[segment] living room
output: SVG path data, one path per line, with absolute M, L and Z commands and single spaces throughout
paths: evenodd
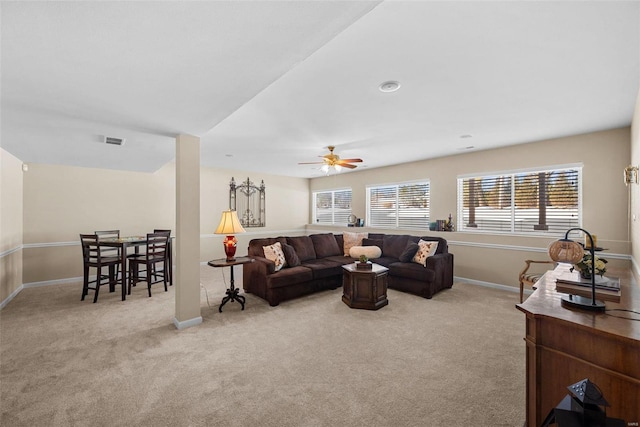
M 272 130 L 267 118 L 255 113 L 280 85 L 271 74 L 252 84 L 252 94 L 217 111 L 213 137 L 202 131 L 199 179 L 199 264 L 224 256 L 221 235 L 214 234 L 221 212 L 229 208 L 229 183 L 231 179 L 266 183 L 266 225 L 238 235 L 238 254 L 243 254 L 251 238 L 352 231 L 343 224 L 314 225 L 313 192 L 347 188 L 352 189 L 352 212 L 365 220 L 364 232 L 398 233 L 398 229 L 370 227 L 367 220 L 367 185 L 428 180 L 430 184 L 430 220 L 445 219 L 452 213 L 455 230 L 448 232 L 408 228 L 401 231 L 414 235 L 434 234 L 446 239 L 455 258 L 454 273 L 456 282 L 471 284 L 480 293 L 499 291 L 518 304 L 517 276 L 526 259 L 545 259 L 548 244 L 562 235 L 461 232 L 458 215 L 458 178 L 469 175 L 534 170 L 572 165 L 581 167 L 581 226 L 597 235 L 612 269 L 631 269 L 636 276 L 640 273 L 636 258 L 640 235 L 635 219 L 639 201 L 638 185 L 624 185 L 621 174 L 626 166 L 640 164 L 640 101 L 638 89 L 638 31 L 617 35 L 630 43 L 619 49 L 629 57 L 597 59 L 587 63 L 607 75 L 605 79 L 620 81 L 585 95 L 618 114 L 611 121 L 526 136 L 513 137 L 512 144 L 492 145 L 493 133 L 459 128 L 455 123 L 478 113 L 478 103 L 470 114 L 454 108 L 459 117 L 446 124 L 455 128 L 450 139 L 434 140 L 430 150 L 450 149 L 447 153 L 426 157 L 417 145 L 427 145 L 421 138 L 404 147 L 389 134 L 376 141 L 369 131 L 354 135 L 352 128 L 338 137 L 337 150 L 342 157 L 362 157 L 365 163 L 352 172 L 326 175 L 296 163 L 317 160 L 331 143 L 315 134 L 307 140 L 285 140 L 286 149 L 271 143 L 271 133 L 282 129 L 283 117 Z M 57 104 L 50 99 L 25 125 L 11 81 L 5 81 L 6 58 L 3 52 L 3 104 L 1 162 L 0 303 L 4 311 L 24 290 L 50 292 L 57 287 L 77 283 L 83 272 L 78 233 L 118 227 L 124 235 L 144 234 L 154 227 L 176 229 L 178 166 L 175 159 L 175 136 L 187 129 L 197 136 L 199 127 L 176 122 L 156 131 L 159 140 L 135 146 L 136 136 L 146 133 L 148 122 L 128 123 L 124 116 L 137 117 L 134 111 L 119 112 L 123 125 L 113 116 L 105 124 L 95 115 L 98 107 L 83 119 L 82 133 L 91 143 L 89 153 L 64 146 L 52 149 L 40 132 L 50 133 L 52 139 L 78 139 L 76 119 L 83 114 L 61 107 L 51 128 L 45 111 Z M 549 110 L 528 122 L 529 130 L 565 110 L 581 110 L 581 104 L 563 94 L 542 101 L 535 108 Z M 640 21 L 635 2 L 612 2 L 612 17 L 633 16 L 616 27 L 622 32 Z M 10 20 L 31 13 L 46 21 L 37 11 L 40 4 L 21 6 L 16 2 L 11 9 L 2 4 L 3 28 L 16 29 Z M 132 136 L 122 147 L 109 147 L 96 143 L 96 135 L 124 129 Z M 282 74 L 295 69 L 295 64 L 322 61 L 323 56 L 310 58 L 314 49 L 292 53 L 290 68 L 278 70 Z M 418 116 L 387 118 L 399 129 L 411 121 L 427 120 L 423 111 Z M 377 91 L 383 77 L 373 72 L 367 83 L 377 95 L 394 95 Z M 164 307 L 164 323 L 170 324 L 179 309 L 170 304 Z M 7 38 L 3 29 L 3 51 L 6 44 L 16 60 L 16 38 Z M 384 74 L 384 78 L 398 78 L 403 85 L 395 95 L 411 90 L 410 79 Z M 367 15 L 366 9 L 352 14 L 354 28 L 344 23 L 346 33 L 357 30 L 358 14 Z M 620 94 L 633 101 L 630 109 L 610 100 Z M 49 82 L 52 92 L 68 89 L 36 73 L 34 78 Z M 241 143 L 252 136 L 259 141 L 251 152 Z M 375 166 L 374 156 L 402 160 Z M 285 105 L 299 87 L 293 83 L 283 97 Z M 203 311 L 204 322 L 228 322 Z M 156 166 L 144 171 L 135 168 L 151 158 Z M 593 64 L 609 61 L 620 74 Z M 385 98 L 385 111 L 399 106 L 392 98 Z M 37 148 L 19 149 L 33 139 L 39 139 Z M 577 79 L 586 94 L 590 79 Z M 496 120 L 521 123 L 506 114 Z M 105 303 L 115 303 L 115 296 L 104 293 Z M 30 68 L 13 67 L 11 77 Z M 317 128 L 319 119 L 308 120 L 309 129 Z M 113 106 L 112 100 L 100 99 L 96 104 Z M 550 2 L 562 12 L 564 2 Z M 328 44 L 336 34 L 322 34 Z M 617 26 L 605 21 L 606 33 Z M 239 76 L 252 83 L 251 72 Z M 66 151 L 70 161 L 63 162 L 60 155 Z M 133 71 L 136 85 L 144 80 Z M 236 140 L 229 136 L 235 131 L 243 137 Z M 497 103 L 496 97 L 487 97 L 487 104 Z M 291 72 L 287 77 L 295 82 L 299 77 Z M 284 108 L 282 104 L 272 104 L 273 111 Z M 357 77 L 345 75 L 346 84 Z M 384 114 L 374 118 L 384 123 Z M 585 106 L 584 115 L 594 114 Z M 580 50 L 594 40 L 581 43 Z M 339 131 L 327 130 L 324 137 Z M 213 157 L 216 164 L 203 161 Z M 243 322 L 234 313 L 233 321 Z M 612 51 L 608 44 L 601 51 Z M 517 98 L 510 108 L 517 109 Z M 185 62 L 185 71 L 193 64 Z M 338 106 L 326 105 L 327 111 Z

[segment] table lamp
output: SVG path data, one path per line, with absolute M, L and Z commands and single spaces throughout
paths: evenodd
M 578 263 L 583 259 L 584 253 L 584 248 L 578 243 L 568 238 L 570 232 L 576 230 L 582 231 L 588 238 L 590 244 L 588 248 L 591 255 L 591 282 L 592 298 L 587 298 L 575 295 L 569 295 L 563 296 L 561 301 L 562 305 L 593 311 L 605 311 L 605 304 L 601 301 L 596 300 L 595 271 L 595 243 L 591 234 L 582 228 L 572 228 L 566 231 L 564 239 L 560 239 L 550 244 L 548 250 L 549 255 L 553 261 L 558 262 L 574 264 Z
M 236 211 L 232 210 L 222 211 L 222 216 L 219 224 L 214 234 L 222 234 L 226 235 L 223 244 L 226 256 L 226 261 L 229 262 L 235 260 L 234 256 L 236 252 L 237 240 L 233 234 L 244 233 L 245 230 L 240 223 Z

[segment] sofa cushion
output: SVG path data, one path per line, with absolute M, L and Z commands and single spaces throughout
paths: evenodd
M 297 254 L 294 248 L 290 245 L 286 243 L 282 245 L 282 250 L 283 250 L 286 262 L 286 266 L 291 267 L 295 267 L 300 265 L 301 263 Z
M 365 237 L 366 239 L 369 233 L 363 232 L 365 233 L 349 232 L 343 232 L 343 242 L 344 256 L 351 256 L 350 251 L 351 247 L 356 246 L 362 246 L 362 242 Z
M 418 243 L 418 249 L 415 255 L 412 260 L 412 262 L 422 265 L 424 267 L 426 267 L 427 258 L 434 255 L 437 249 L 438 242 L 434 241 L 427 242 L 427 241 L 420 240 Z
M 401 254 L 399 258 L 400 262 L 404 262 L 406 263 L 411 262 L 417 252 L 418 252 L 419 246 L 418 244 L 410 241 L 411 242 L 408 242 L 406 247 L 402 254 Z
M 387 266 L 389 269 L 389 275 L 395 276 L 428 283 L 435 281 L 435 271 L 421 266 L 421 265 L 414 263 L 408 263 L 396 262 Z
M 303 263 L 302 266 L 311 269 L 313 277 L 313 279 L 320 279 L 340 275 L 342 275 L 342 264 L 337 262 L 332 261 L 328 259 L 317 259 L 313 260 L 310 260 Z M 341 257 L 344 259 L 344 256 Z
M 379 258 L 375 259 L 375 263 L 381 265 L 385 267 L 389 267 L 389 265 L 399 262 L 397 258 L 389 257 L 385 257 L 383 253 L 383 256 Z
M 362 242 L 362 246 L 376 246 L 382 249 L 383 241 L 382 239 L 376 239 L 368 238 L 364 238 Z
M 315 257 L 319 259 L 324 258 L 330 256 L 339 255 L 342 253 L 333 234 L 331 233 L 326 233 L 322 234 L 314 234 L 309 236 L 313 243 L 313 247 L 315 251 Z
M 342 265 L 343 265 L 355 262 L 353 261 L 355 260 L 349 257 L 345 257 L 345 256 L 341 254 L 337 256 L 332 256 L 324 258 L 322 259 L 326 260 L 331 261 L 337 264 Z
M 267 287 L 274 288 L 284 287 L 297 284 L 311 281 L 314 278 L 311 270 L 302 266 L 296 266 L 298 267 L 286 268 L 268 276 L 267 281 Z
M 263 247 L 279 242 L 283 244 L 287 243 L 287 239 L 284 237 L 278 237 L 276 238 L 264 238 L 252 239 L 249 243 L 248 252 L 248 256 L 251 257 L 253 256 L 265 258 Z
M 398 259 L 405 249 L 409 240 L 410 235 L 385 235 L 383 239 L 383 243 L 382 250 L 383 256 L 388 257 L 392 257 Z
M 287 237 L 287 243 L 293 247 L 300 261 L 303 262 L 312 259 L 316 259 L 316 255 L 314 247 L 313 242 L 309 236 L 297 236 L 293 237 Z
M 285 266 L 286 262 L 285 256 L 280 242 L 275 242 L 274 244 L 265 246 L 263 248 L 265 258 L 275 263 L 275 267 L 274 271 L 279 271 Z

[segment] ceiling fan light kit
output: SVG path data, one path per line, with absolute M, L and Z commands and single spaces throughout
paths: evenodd
M 332 168 L 338 172 L 342 171 L 342 168 L 355 169 L 357 166 L 351 163 L 360 163 L 364 161 L 359 158 L 346 159 L 342 159 L 337 155 L 333 153 L 335 146 L 328 146 L 329 154 L 322 156 L 323 161 L 319 162 L 302 162 L 298 164 L 320 164 L 324 165 L 320 168 L 323 172 L 328 174 L 331 169 Z

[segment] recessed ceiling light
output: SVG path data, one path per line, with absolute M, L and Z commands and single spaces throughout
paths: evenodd
M 234 156 L 232 155 L 234 154 L 225 154 L 225 157 L 229 157 L 229 158 Z
M 463 134 L 465 135 L 461 135 L 460 138 L 472 138 L 472 135 L 468 134 Z
M 400 87 L 401 86 L 399 82 L 395 81 L 386 81 L 379 86 L 379 90 L 383 92 L 393 92 L 397 91 Z

